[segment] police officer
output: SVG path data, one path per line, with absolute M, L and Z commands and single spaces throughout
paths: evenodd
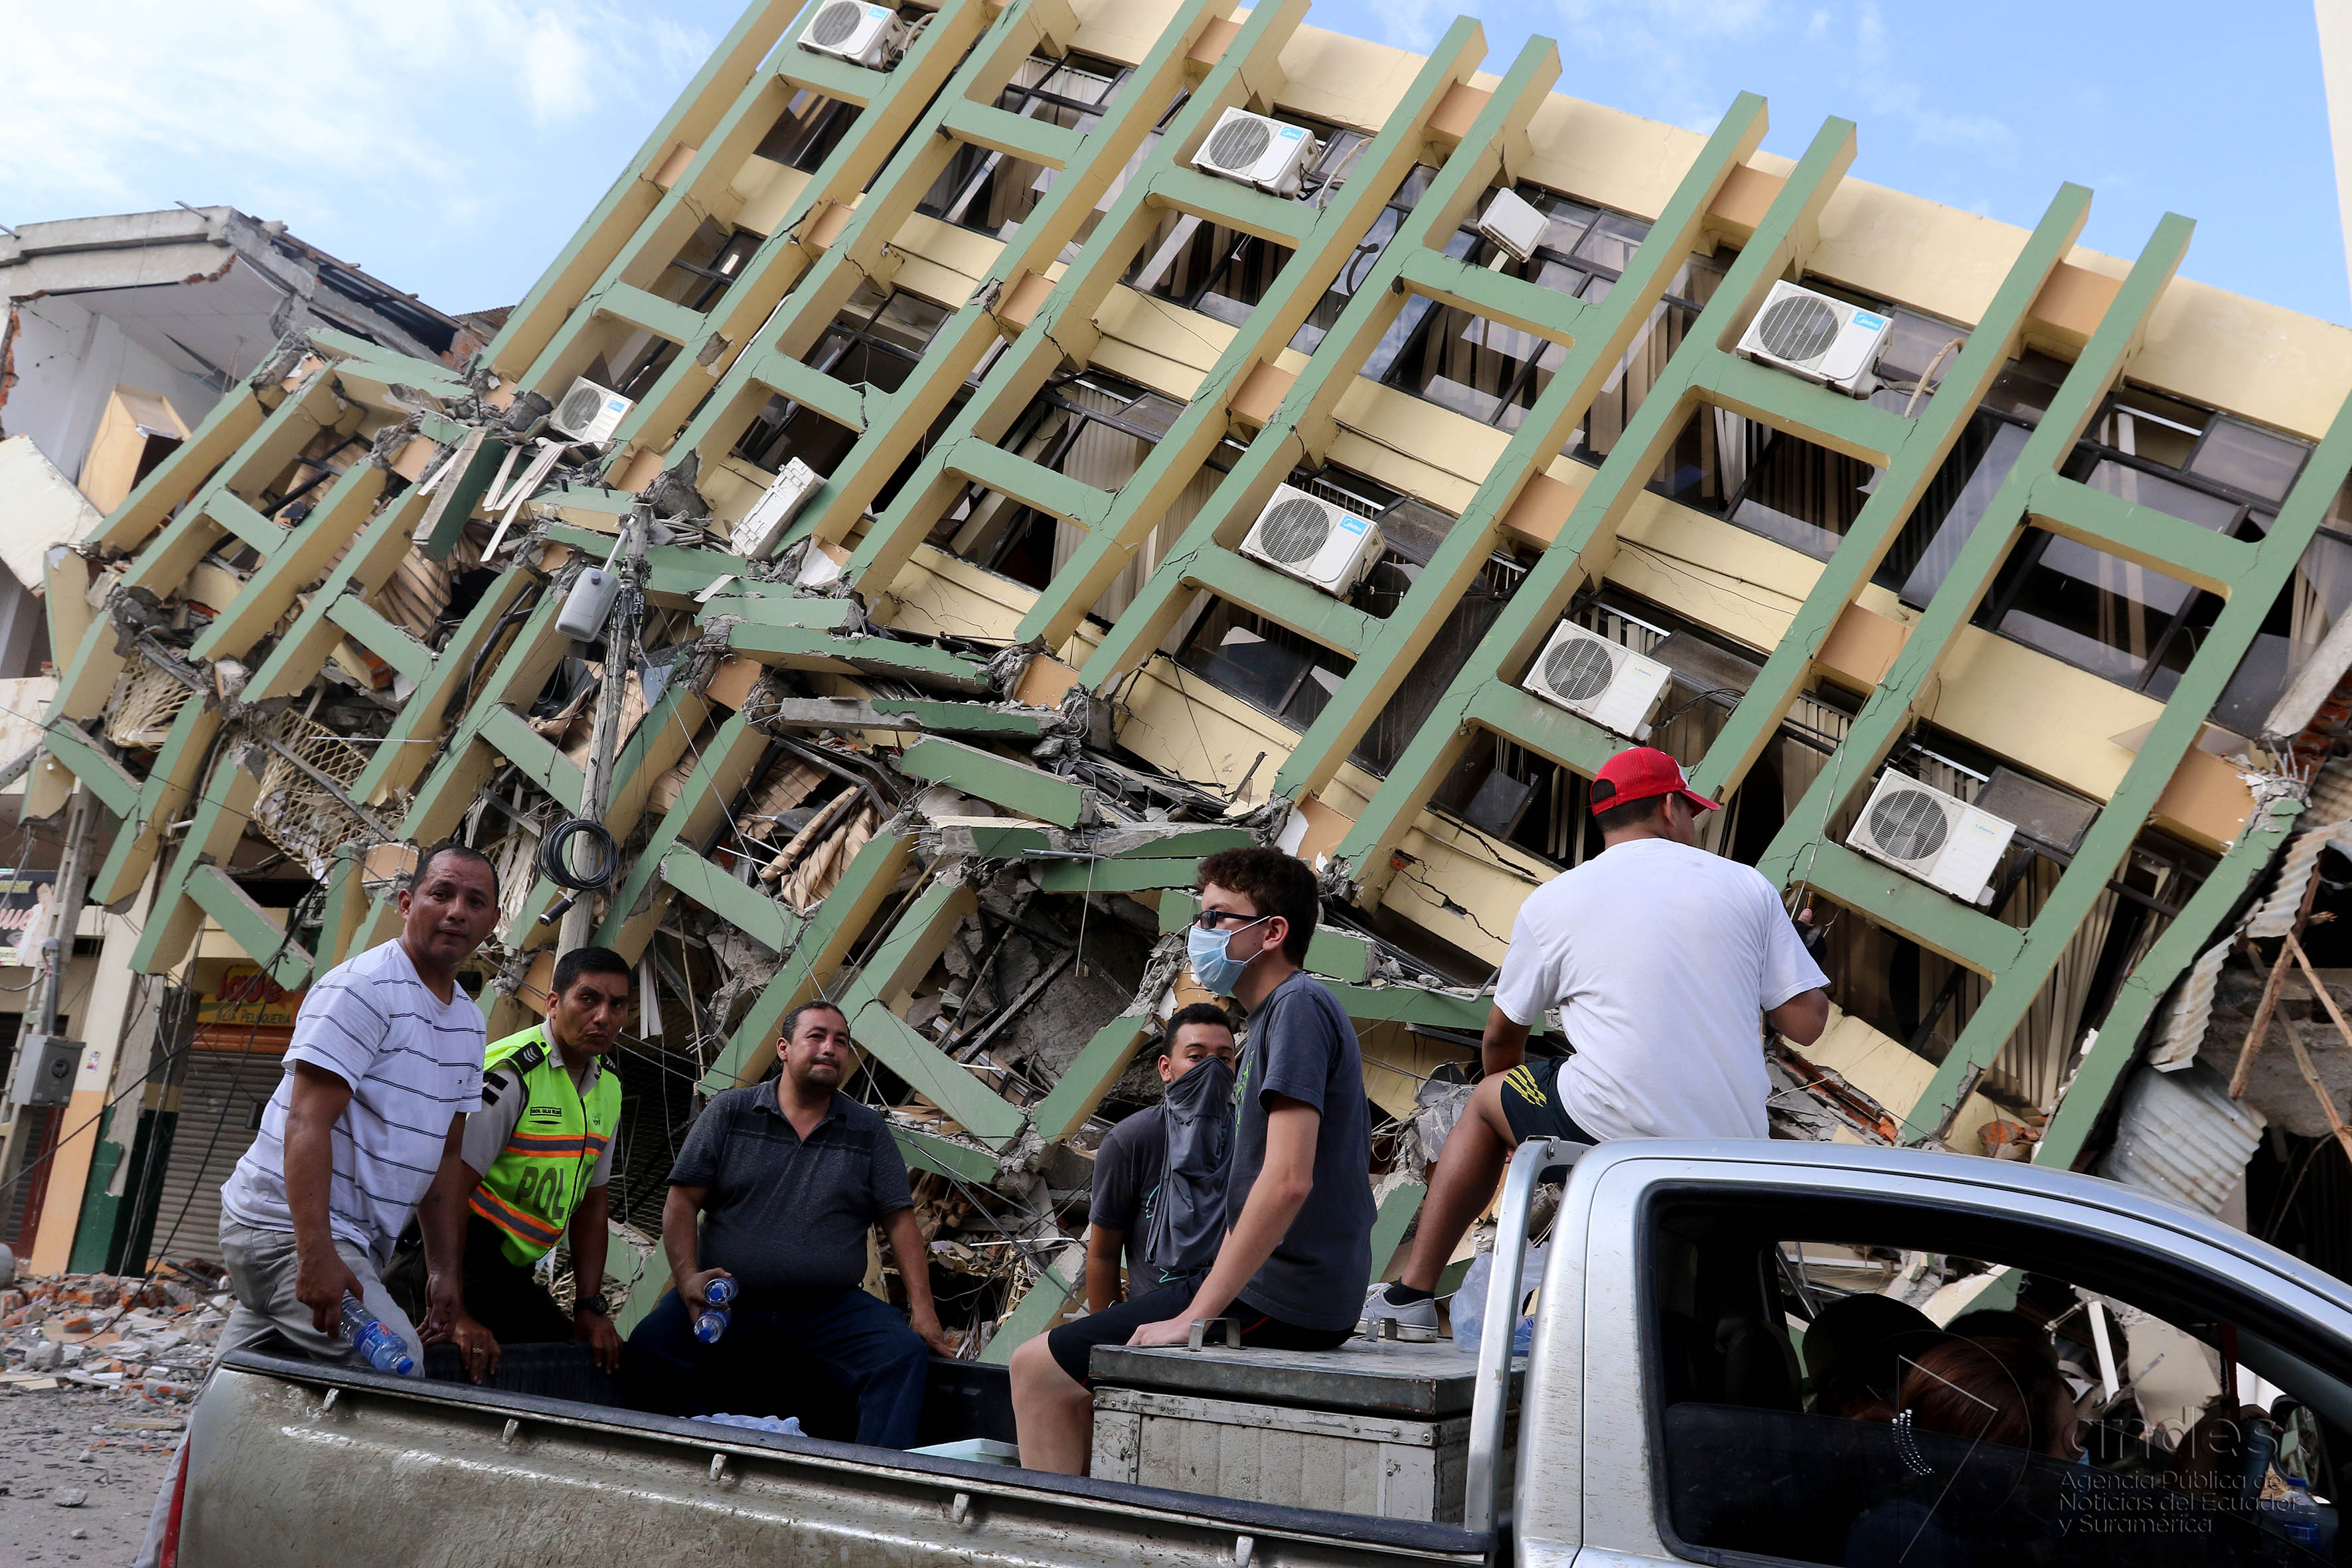
M 601 1285 L 607 1246 L 607 1188 L 622 1097 L 620 1080 L 602 1061 L 615 1042 L 629 1005 L 630 965 L 609 948 L 587 947 L 564 954 L 556 964 L 550 1011 L 544 1023 L 498 1041 L 488 1049 L 481 1108 L 468 1116 L 461 1151 L 446 1154 L 418 1214 L 427 1257 L 430 1311 L 425 1338 L 454 1341 L 470 1376 L 478 1383 L 496 1371 L 501 1343 L 585 1341 L 602 1369 L 617 1367 L 621 1344 L 600 1289 L 579 1296 L 570 1322 L 535 1279 L 533 1268 L 569 1229 L 574 1280 Z

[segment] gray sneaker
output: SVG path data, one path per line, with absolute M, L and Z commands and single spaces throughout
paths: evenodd
M 1402 1329 L 1425 1331 L 1433 1334 L 1438 1327 L 1436 1302 L 1433 1297 L 1404 1304 L 1393 1303 L 1387 1299 L 1387 1284 L 1374 1285 L 1367 1297 L 1359 1322 L 1359 1331 L 1374 1334 L 1380 1322 L 1392 1321 Z

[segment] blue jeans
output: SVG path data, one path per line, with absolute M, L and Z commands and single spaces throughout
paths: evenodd
M 778 1416 L 800 1414 L 814 1391 L 852 1394 L 857 1407 L 856 1442 L 902 1449 L 917 1442 L 929 1365 L 929 1350 L 896 1310 L 857 1288 L 771 1294 L 758 1304 L 735 1304 L 725 1335 L 714 1345 L 697 1339 L 690 1311 L 674 1289 L 666 1293 L 626 1341 L 620 1372 L 623 1402 L 649 1412 L 687 1417 L 722 1413 Z

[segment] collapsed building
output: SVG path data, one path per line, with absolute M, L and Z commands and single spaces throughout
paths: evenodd
M 819 994 L 842 1003 L 864 1054 L 856 1093 L 886 1110 L 913 1170 L 943 1315 L 999 1358 L 1075 1304 L 1091 1149 L 1109 1121 L 1157 1092 L 1145 1051 L 1190 986 L 1179 940 L 1202 854 L 1265 841 L 1310 861 L 1328 894 L 1310 962 L 1356 1018 L 1376 1121 L 1377 1258 L 1406 1237 L 1525 893 L 1597 851 L 1586 781 L 1630 737 L 1664 747 L 1724 805 L 1704 832 L 1815 910 L 1837 1012 L 1813 1047 L 1771 1044 L 1777 1131 L 2099 1168 L 2235 1217 L 2343 1270 L 2352 1040 L 2330 988 L 2352 634 L 2352 332 L 2178 277 L 2192 226 L 2167 216 L 2136 258 L 2079 248 L 2091 193 L 2068 184 L 2028 231 L 1847 178 L 1858 132 L 1832 119 L 1791 159 L 1763 153 L 1765 102 L 1744 95 L 1703 135 L 1557 94 L 1558 55 L 1539 39 L 1493 71 L 1467 19 L 1424 58 L 1306 26 L 1304 0 L 962 0 L 901 5 L 753 4 L 539 281 L 480 346 L 405 347 L 297 306 L 266 356 L 104 508 L 39 553 L 54 691 L 20 772 L 25 822 L 47 825 L 58 931 L 104 907 L 104 963 L 163 981 L 72 1037 L 69 1100 L 16 1108 L 0 1180 L 39 1164 L 45 1197 L 18 1234 L 37 1273 L 196 1252 L 308 978 L 393 931 L 392 897 L 417 847 L 456 835 L 499 865 L 504 919 L 474 967 L 494 1037 L 540 1010 L 558 948 L 593 939 L 639 964 L 640 1020 L 624 1044 L 617 1289 L 651 1300 L 664 1172 L 700 1099 L 768 1070 L 782 1015 Z

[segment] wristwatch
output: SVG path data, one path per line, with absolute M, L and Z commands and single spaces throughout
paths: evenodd
M 610 1316 L 610 1307 L 606 1298 L 601 1293 L 581 1299 L 576 1302 L 575 1312 L 591 1312 L 600 1315 Z

